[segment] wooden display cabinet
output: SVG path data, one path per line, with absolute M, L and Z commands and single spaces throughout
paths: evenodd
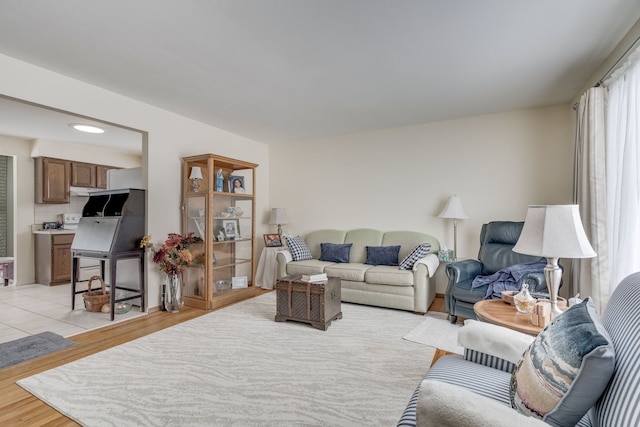
M 203 243 L 192 247 L 192 251 L 196 262 L 186 270 L 183 276 L 185 305 L 205 309 L 213 309 L 254 296 L 257 290 L 254 286 L 255 256 L 255 170 L 258 165 L 252 163 L 211 154 L 183 157 L 182 183 L 183 187 L 182 223 L 183 235 L 193 232 L 195 236 L 203 238 Z M 189 178 L 195 168 L 200 168 L 202 179 L 195 181 Z

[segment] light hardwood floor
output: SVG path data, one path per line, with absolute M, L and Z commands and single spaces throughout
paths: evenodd
M 79 344 L 70 348 L 0 370 L 0 426 L 79 426 L 75 422 L 58 412 L 17 385 L 16 381 L 124 343 L 208 313 L 208 311 L 186 307 L 179 313 L 173 314 L 160 311 L 154 312 L 149 315 L 73 336 L 71 339 Z M 444 302 L 441 296 L 437 296 L 431 307 L 432 311 L 444 311 Z M 438 349 L 434 360 L 447 353 Z

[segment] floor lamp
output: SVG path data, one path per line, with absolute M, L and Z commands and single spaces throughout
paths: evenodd
M 559 258 L 589 258 L 597 255 L 587 239 L 579 214 L 578 205 L 533 205 L 529 206 L 521 234 L 513 250 L 515 252 L 547 258 L 547 265 L 544 269 L 544 274 L 549 291 L 551 306 L 551 314 L 552 318 L 562 313 L 557 304 L 558 293 L 562 275 L 562 271 L 558 265 Z
M 457 245 L 457 219 L 469 219 L 464 211 L 460 197 L 456 195 L 449 197 L 446 207 L 443 210 L 438 216 L 444 218 L 453 219 L 454 229 L 454 261 L 456 261 L 458 256 Z

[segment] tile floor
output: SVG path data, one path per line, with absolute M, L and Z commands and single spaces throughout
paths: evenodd
M 75 310 L 71 311 L 71 292 L 70 285 L 49 286 L 36 284 L 29 285 L 18 285 L 0 286 L 0 343 L 9 341 L 46 331 L 53 332 L 66 337 L 108 325 L 145 314 L 139 311 L 139 307 L 135 306 L 126 314 L 117 315 L 112 323 L 108 314 L 87 312 L 84 307 L 81 295 L 76 295 Z

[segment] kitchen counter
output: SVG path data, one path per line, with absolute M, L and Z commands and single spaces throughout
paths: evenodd
M 37 224 L 32 226 L 32 233 L 35 234 L 46 234 L 50 235 L 67 234 L 75 234 L 77 230 L 73 229 L 54 229 L 46 230 L 42 229 L 42 225 L 41 224 Z
M 32 233 L 35 234 L 47 234 L 51 235 L 64 234 L 75 234 L 76 230 L 33 230 Z

